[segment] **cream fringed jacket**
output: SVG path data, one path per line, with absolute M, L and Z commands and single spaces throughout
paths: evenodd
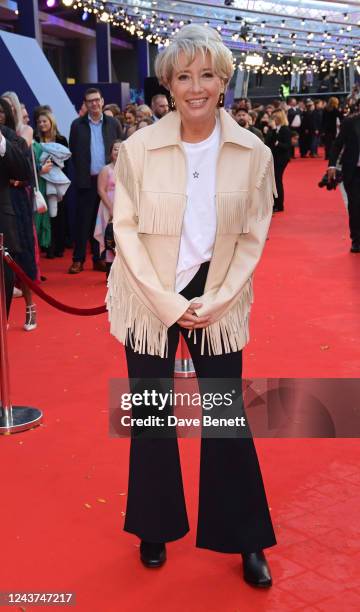
M 190 302 L 174 290 L 182 224 L 187 199 L 186 192 L 187 179 L 186 158 L 181 143 L 179 112 L 173 111 L 153 125 L 138 131 L 121 145 L 115 170 L 116 182 L 113 223 L 116 246 L 116 255 L 108 280 L 107 305 L 112 334 L 122 343 L 131 345 L 135 351 L 163 357 L 167 355 L 167 331 L 187 309 Z M 240 127 L 224 110 L 220 108 L 221 141 L 217 165 L 216 191 L 217 227 L 214 248 L 203 295 L 192 299 L 203 304 L 195 313 L 211 317 L 209 327 L 189 332 L 201 332 L 201 354 L 219 354 L 242 349 L 249 339 L 248 320 L 253 297 L 252 276 L 263 250 L 272 214 L 273 196 L 276 192 L 271 151 L 251 132 Z

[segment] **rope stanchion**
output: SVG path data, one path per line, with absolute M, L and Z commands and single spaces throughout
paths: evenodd
M 0 424 L 0 434 L 11 434 L 33 428 L 41 423 L 43 415 L 39 409 L 26 406 L 12 406 L 10 397 L 9 367 L 7 341 L 7 322 L 6 309 L 5 286 L 4 264 L 3 259 L 4 250 L 3 241 L 3 234 L 0 233 L 0 383 L 1 401 Z
M 196 377 L 195 369 L 186 343 L 181 333 L 180 335 L 180 353 L 181 357 L 175 360 L 175 365 L 174 376 L 180 378 L 191 378 Z
M 92 316 L 106 313 L 106 309 L 105 303 L 103 306 L 86 309 L 66 305 L 60 302 L 42 290 L 37 283 L 30 279 L 20 267 L 19 267 L 6 250 L 3 250 L 3 257 L 7 263 L 19 279 L 26 283 L 29 288 L 46 302 L 59 310 L 70 314 L 82 316 Z

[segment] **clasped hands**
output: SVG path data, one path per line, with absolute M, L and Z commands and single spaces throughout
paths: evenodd
M 210 315 L 199 317 L 195 312 L 196 309 L 201 307 L 203 305 L 194 301 L 177 321 L 178 325 L 184 328 L 189 329 L 193 329 L 206 328 L 210 323 Z

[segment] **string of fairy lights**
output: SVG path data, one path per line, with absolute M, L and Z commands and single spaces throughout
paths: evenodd
M 253 36 L 244 23 L 237 26 L 240 31 L 234 32 L 226 21 L 217 25 L 195 19 L 176 18 L 172 16 L 167 16 L 155 10 L 143 10 L 137 6 L 127 7 L 102 0 L 62 0 L 62 5 L 82 12 L 83 19 L 93 15 L 99 21 L 124 30 L 131 36 L 161 47 L 169 46 L 172 37 L 187 23 L 201 23 L 215 27 L 223 36 L 231 41 L 234 63 L 239 69 L 256 73 L 281 75 L 285 76 L 296 73 L 303 74 L 310 69 L 314 73 L 328 72 L 330 70 L 341 69 L 353 65 L 360 73 L 360 45 L 355 43 L 350 33 L 353 26 L 349 24 L 339 28 L 335 42 L 333 33 L 325 32 L 305 32 L 301 35 L 292 31 L 287 38 L 284 32 L 275 32 Z M 249 52 L 260 59 L 255 65 L 248 65 L 245 60 Z M 317 47 L 315 52 L 306 49 L 311 43 Z M 280 28 L 285 27 L 285 20 L 281 19 Z M 348 22 L 348 14 L 344 12 L 344 21 Z M 261 21 L 258 25 L 264 29 L 265 22 Z M 271 46 L 279 49 L 270 51 Z M 323 37 L 317 40 L 316 35 Z M 304 18 L 301 25 L 305 25 Z

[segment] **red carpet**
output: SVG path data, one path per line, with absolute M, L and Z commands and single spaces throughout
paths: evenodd
M 44 425 L 34 430 L 0 439 L 0 457 L 2 472 L 0 591 L 75 591 L 79 612 L 184 612 L 226 612 L 310 610 L 360 610 L 360 528 L 359 524 L 360 482 L 357 439 L 260 440 L 256 442 L 279 545 L 267 551 L 275 586 L 262 593 L 242 582 L 240 557 L 195 549 L 199 440 L 180 440 L 182 461 L 191 532 L 183 539 L 168 545 L 168 563 L 158 571 L 145 570 L 138 561 L 137 539 L 121 530 L 126 501 L 128 441 L 108 438 L 108 379 L 126 374 L 122 347 L 109 335 L 106 317 L 84 318 L 63 314 L 38 301 L 39 329 L 30 333 L 23 332 L 24 304 L 19 298 L 14 304 L 10 321 L 9 337 L 13 403 L 39 406 L 45 413 Z M 264 257 L 256 277 L 251 342 L 245 352 L 245 376 L 356 377 L 359 373 L 360 255 L 350 255 L 346 213 L 339 192 L 329 193 L 316 187 L 324 168 L 324 161 L 293 160 L 286 173 L 286 213 L 275 215 Z M 44 289 L 65 302 L 84 307 L 102 304 L 106 287 L 101 273 L 89 271 L 73 277 L 66 274 L 69 259 L 43 262 Z

